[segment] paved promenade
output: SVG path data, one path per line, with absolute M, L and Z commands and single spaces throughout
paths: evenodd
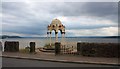
M 118 65 L 118 58 L 112 58 L 98 57 L 87 57 L 78 55 L 72 56 L 74 55 L 57 55 L 56 57 L 54 53 L 47 53 L 41 52 L 34 54 L 21 53 L 17 53 L 3 52 L 2 55 L 3 57 L 18 58 L 28 59 L 35 60 L 47 61 L 60 62 L 75 63 L 85 63 L 90 64 L 88 63 L 92 64 L 90 63 L 95 64 L 103 64 L 114 65 Z

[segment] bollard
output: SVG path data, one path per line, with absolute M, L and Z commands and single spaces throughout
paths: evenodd
M 30 53 L 35 53 L 35 42 L 30 42 Z
M 55 55 L 59 55 L 60 53 L 60 49 L 61 51 L 60 47 L 61 43 L 60 42 L 56 42 L 55 45 Z

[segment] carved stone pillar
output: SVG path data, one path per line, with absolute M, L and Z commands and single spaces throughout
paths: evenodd
M 52 35 L 51 37 L 51 31 L 50 34 L 50 47 L 51 45 L 51 39 Z
M 65 32 L 62 33 L 63 41 L 62 39 L 63 42 L 63 46 L 65 43 L 65 38 L 64 40 L 65 36 Z
M 49 32 L 47 32 L 47 40 L 49 36 Z
M 62 31 L 61 34 L 61 38 L 62 36 L 61 41 L 61 42 L 63 46 L 63 41 L 64 35 Z
M 55 32 L 55 42 L 58 42 L 58 32 Z

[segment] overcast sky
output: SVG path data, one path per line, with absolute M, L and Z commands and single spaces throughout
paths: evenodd
M 2 12 L 0 12 L 0 18 L 2 18 L 2 34 L 7 35 L 28 36 L 26 37 L 45 37 L 46 35 L 47 29 L 47 25 L 50 24 L 53 19 L 58 18 L 66 27 L 66 36 L 68 37 L 73 36 L 71 37 L 82 36 L 117 36 L 118 34 L 118 3 L 116 2 L 31 2 L 25 1 L 27 2 L 3 2 L 2 5 Z M 53 34 L 54 36 L 54 31 Z

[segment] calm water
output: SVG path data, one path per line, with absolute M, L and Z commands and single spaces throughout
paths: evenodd
M 71 46 L 76 46 L 78 41 L 83 42 L 89 42 L 102 43 L 118 43 L 118 38 L 65 38 L 64 42 L 66 42 L 64 44 L 69 46 L 73 45 Z M 42 47 L 46 44 L 49 43 L 49 38 L 9 38 L 7 39 L 3 39 L 2 42 L 2 46 L 4 46 L 4 42 L 7 41 L 19 41 L 19 47 L 22 48 L 26 48 L 24 47 L 29 46 L 30 41 L 31 42 L 36 42 L 36 47 Z M 55 39 L 53 37 L 52 39 L 52 43 L 54 43 Z M 61 41 L 61 38 L 57 39 L 60 41 Z

